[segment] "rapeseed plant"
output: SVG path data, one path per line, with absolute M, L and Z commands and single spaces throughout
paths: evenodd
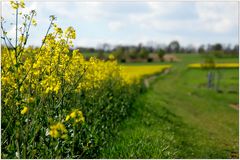
M 109 57 L 111 61 L 103 61 L 93 57 L 87 62 L 81 53 L 77 50 L 70 51 L 69 47 L 73 47 L 73 41 L 76 37 L 76 32 L 73 27 L 68 27 L 65 31 L 55 23 L 56 17 L 50 15 L 50 23 L 45 36 L 40 47 L 26 47 L 31 26 L 36 26 L 38 22 L 34 19 L 36 12 L 32 11 L 28 14 L 21 13 L 20 10 L 25 7 L 24 1 L 10 1 L 10 4 L 15 12 L 16 20 L 16 34 L 15 45 L 10 39 L 4 27 L 3 17 L 1 23 L 4 46 L 2 48 L 1 80 L 2 86 L 1 92 L 2 100 L 2 158 L 89 158 L 96 157 L 100 149 L 106 142 L 108 137 L 113 133 L 115 125 L 121 121 L 127 114 L 132 102 L 139 92 L 140 87 L 136 81 L 131 79 L 128 75 L 124 75 L 121 68 L 113 57 Z M 22 15 L 22 29 L 18 24 Z M 22 33 L 18 36 L 18 30 Z

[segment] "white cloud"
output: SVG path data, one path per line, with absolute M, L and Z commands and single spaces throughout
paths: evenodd
M 118 21 L 112 21 L 108 23 L 108 26 L 111 31 L 118 31 L 124 27 L 124 25 L 125 27 L 124 22 Z
M 237 22 L 238 10 L 237 3 L 239 2 L 196 2 L 196 10 L 199 17 L 199 24 L 201 24 L 202 29 L 212 32 L 220 33 L 224 33 L 229 31 L 233 28 L 238 26 Z
M 61 1 L 63 2 L 58 2 L 56 5 L 56 2 L 45 2 L 45 10 L 48 10 L 46 11 L 51 12 L 59 16 L 60 17 L 64 17 L 73 20 L 79 20 L 81 19 L 87 21 L 95 21 L 99 19 L 99 17 L 105 16 L 105 11 L 101 9 L 102 3 L 103 2 L 91 1 L 93 2 L 89 1 L 71 2 L 72 3 Z
M 172 12 L 172 10 L 176 10 L 180 5 L 181 7 L 182 2 L 172 1 L 173 2 L 169 1 L 161 1 L 163 2 L 159 1 L 161 2 L 157 1 L 148 1 L 146 0 L 146 4 L 147 4 L 151 11 L 151 13 L 149 14 L 156 15 L 165 15 Z
M 8 2 L 1 2 L 2 6 L 2 16 L 5 17 L 11 17 L 12 15 L 12 13 L 8 11 L 10 11 L 10 6 Z
M 180 22 L 180 20 L 177 22 L 174 20 L 163 18 L 181 6 L 181 2 L 164 2 L 150 1 L 146 1 L 147 6 L 150 8 L 150 12 L 143 13 L 139 14 L 134 14 L 134 13 L 129 15 L 129 19 L 133 22 L 139 26 L 143 27 L 144 29 L 148 29 L 167 30 L 171 30 L 172 28 L 176 28 L 175 24 L 179 24 L 177 23 Z
M 76 45 L 77 46 L 91 47 L 95 47 L 100 45 L 104 43 L 107 43 L 112 45 L 125 44 L 123 45 L 134 44 L 129 41 L 127 41 L 123 39 L 111 38 L 106 37 L 90 38 L 83 37 L 81 38 L 74 41 L 74 42 Z
M 237 2 L 180 2 L 173 1 L 169 2 L 165 1 L 160 2 L 145 0 L 141 1 L 140 9 L 143 5 L 145 8 L 139 12 L 136 6 L 131 4 L 138 3 L 137 0 L 133 2 L 124 2 L 94 1 L 73 1 L 69 2 L 65 1 L 60 1 L 42 2 L 33 0 L 28 2 L 27 0 L 25 12 L 35 8 L 38 14 L 36 18 L 39 26 L 42 30 L 35 33 L 33 43 L 36 43 L 41 41 L 42 36 L 39 36 L 43 29 L 48 27 L 48 18 L 51 13 L 57 16 L 57 22 L 61 27 L 72 26 L 76 29 L 76 27 L 85 28 L 80 33 L 85 32 L 88 34 L 81 35 L 80 40 L 76 40 L 76 44 L 87 45 L 92 44 L 96 45 L 105 42 L 115 44 L 121 43 L 122 44 L 136 44 L 140 42 L 155 41 L 162 43 L 168 43 L 174 39 L 178 40 L 182 43 L 186 44 L 191 43 L 204 43 L 214 39 L 219 42 L 219 38 L 215 38 L 220 35 L 226 36 L 233 41 L 234 37 L 229 36 L 228 33 L 237 30 L 238 24 L 238 7 Z M 9 5 L 5 2 L 3 2 L 3 16 L 10 20 L 10 16 L 14 18 L 9 11 Z M 187 3 L 189 5 L 190 3 L 194 10 L 188 13 L 196 15 L 189 18 L 181 17 L 181 13 L 188 11 L 189 8 L 185 8 Z M 14 28 L 9 27 L 9 31 L 12 35 L 14 32 Z M 197 33 L 205 36 L 204 40 L 198 37 Z M 121 9 L 124 5 L 128 5 L 130 3 L 127 10 Z M 100 34 L 104 32 L 108 33 L 109 30 L 113 33 L 109 34 Z M 118 12 L 114 12 L 114 8 L 118 7 Z M 216 35 L 216 37 L 210 37 L 209 34 Z M 127 34 L 123 39 L 122 33 Z M 130 11 L 132 7 L 136 7 L 134 10 Z M 226 37 L 225 41 L 229 40 Z
M 155 35 L 157 36 L 152 36 L 141 34 L 142 35 L 137 35 L 128 37 L 124 39 L 120 39 L 116 37 L 99 37 L 91 38 L 83 37 L 74 41 L 74 42 L 76 45 L 77 46 L 86 46 L 90 47 L 97 46 L 101 44 L 106 43 L 113 45 L 137 45 L 140 43 L 142 43 L 144 45 L 150 44 L 151 41 L 151 44 L 157 43 L 155 44 L 169 44 L 172 40 L 176 40 L 180 42 L 182 46 L 183 45 L 187 45 L 188 43 L 187 39 L 184 37 L 180 35 L 170 35 L 172 36 L 166 35 L 161 36 Z

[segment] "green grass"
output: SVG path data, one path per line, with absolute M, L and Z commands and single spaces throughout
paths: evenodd
M 197 55 L 180 55 L 181 62 L 174 63 L 171 72 L 165 76 L 161 76 L 154 81 L 148 91 L 137 98 L 130 115 L 122 124 L 117 135 L 112 139 L 101 153 L 101 158 L 238 158 L 239 142 L 238 111 L 228 106 L 229 104 L 238 103 L 238 69 L 225 69 L 220 70 L 222 77 L 220 84 L 221 93 L 216 92 L 215 90 L 206 88 L 206 82 L 207 70 L 187 69 L 187 64 L 199 62 L 203 59 Z M 238 62 L 238 59 L 230 58 L 225 59 L 216 59 L 217 62 Z M 236 92 L 228 92 L 233 90 Z
M 84 57 L 94 57 L 95 55 L 95 57 L 99 54 L 96 52 L 83 52 L 82 55 L 83 53 Z
M 87 58 L 94 57 L 98 57 L 98 54 L 100 53 L 96 52 L 84 52 L 82 53 L 84 57 L 89 57 Z M 105 57 L 108 57 L 109 55 L 110 54 L 105 52 L 103 53 Z

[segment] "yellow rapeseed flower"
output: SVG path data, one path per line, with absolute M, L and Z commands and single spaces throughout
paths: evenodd
M 75 118 L 76 116 L 76 112 L 75 111 L 71 113 L 70 116 L 71 118 Z
M 24 8 L 25 8 L 25 4 L 23 0 L 20 0 L 20 2 L 12 0 L 10 2 L 11 7 L 14 9 L 18 9 L 19 7 Z
M 22 110 L 21 109 L 21 114 L 23 114 L 23 115 L 27 113 L 29 109 L 27 108 L 29 107 L 24 106 Z
M 50 129 L 49 135 L 54 138 L 58 138 L 60 136 L 59 132 L 55 129 L 51 130 Z
M 67 134 L 67 130 L 65 126 L 65 125 L 60 122 L 57 123 L 57 124 L 50 126 L 50 130 L 49 135 L 54 138 L 57 138 L 61 136 L 61 138 L 65 139 L 67 135 L 66 132 Z
M 57 129 L 64 133 L 68 132 L 67 131 L 67 128 L 66 130 L 65 125 L 59 122 L 57 124 Z
M 11 0 L 10 3 L 10 4 L 13 9 L 17 9 L 19 7 L 17 3 L 13 0 Z
M 75 121 L 76 123 L 81 122 L 85 122 L 85 118 L 83 117 L 79 117 L 81 118 L 75 119 Z
M 20 4 L 19 2 L 20 7 L 25 8 L 25 5 L 24 0 L 20 0 Z
M 68 116 L 67 114 L 65 121 L 68 121 L 70 118 L 69 114 Z
M 34 102 L 35 99 L 33 97 L 29 97 L 27 100 L 28 103 L 30 103 Z
M 70 120 L 68 119 L 73 119 L 75 123 L 84 122 L 85 122 L 85 119 L 83 115 L 82 111 L 76 109 L 76 110 L 73 111 L 73 112 L 66 116 L 65 122 L 66 121 Z
M 37 24 L 36 20 L 34 19 L 33 18 L 32 23 L 35 27 Z

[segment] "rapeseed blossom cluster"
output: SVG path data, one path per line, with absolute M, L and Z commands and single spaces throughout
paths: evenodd
M 78 154 L 77 158 L 90 157 L 94 154 L 93 148 L 97 148 L 107 140 L 103 139 L 108 136 L 117 122 L 127 115 L 128 109 L 138 93 L 138 84 L 127 75 L 123 74 L 123 71 L 113 56 L 109 56 L 109 61 L 105 61 L 92 57 L 88 60 L 77 50 L 70 50 L 73 46 L 73 41 L 76 37 L 76 32 L 73 27 L 69 27 L 64 30 L 57 25 L 54 21 L 55 17 L 51 15 L 49 29 L 46 35 L 42 40 L 42 46 L 24 48 L 29 35 L 27 26 L 37 25 L 36 19 L 32 18 L 36 15 L 33 10 L 30 17 L 23 15 L 23 33 L 18 37 L 16 45 L 11 48 L 2 45 L 1 61 L 1 77 L 2 89 L 1 87 L 2 109 L 2 154 L 3 158 L 16 158 L 14 153 L 18 153 L 18 158 L 28 159 L 43 158 L 71 158 Z M 25 7 L 24 1 L 10 1 L 11 6 L 15 11 Z M 87 150 L 82 150 L 91 142 L 92 147 Z
M 65 121 L 74 120 L 74 123 L 80 123 L 80 122 L 84 123 L 85 121 L 85 119 L 83 115 L 82 111 L 81 111 L 77 109 L 76 109 L 68 115 L 66 117 Z
M 13 0 L 11 0 L 10 3 L 10 4 L 13 9 L 24 8 L 25 8 L 25 4 L 23 0 L 21 0 L 18 2 L 17 2 Z
M 50 128 L 49 135 L 54 138 L 59 138 L 59 137 L 63 139 L 66 139 L 67 137 L 67 130 L 63 123 L 58 122 L 57 124 L 50 126 Z

